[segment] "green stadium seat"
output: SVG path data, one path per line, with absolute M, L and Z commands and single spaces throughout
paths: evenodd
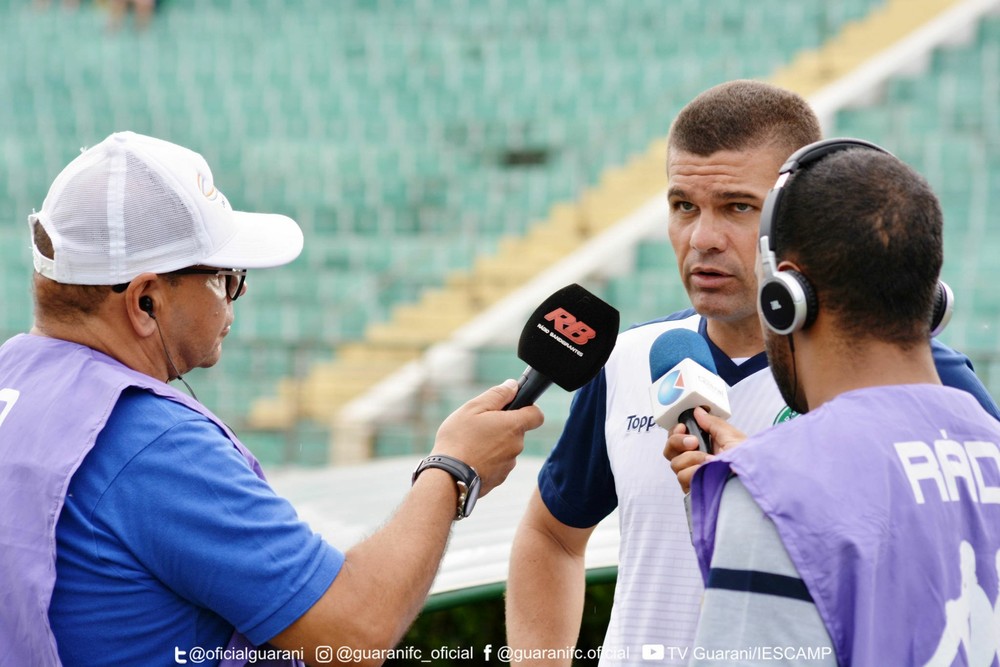
M 510 377 L 518 378 L 524 370 L 526 364 L 516 357 L 516 351 L 507 346 L 500 348 L 485 347 L 478 350 L 475 355 L 475 368 L 474 373 L 475 377 L 483 381 L 495 378 L 498 380 Z
M 657 271 L 661 271 L 666 267 L 672 267 L 675 263 L 675 255 L 672 247 L 668 240 L 656 241 L 645 240 L 639 243 L 636 250 L 636 257 L 635 268 L 639 271 L 648 270 Z
M 377 435 L 374 447 L 376 457 L 385 457 L 423 454 L 430 451 L 433 441 L 433 433 L 429 434 L 414 428 L 412 424 L 407 423 L 398 425 L 387 424 L 380 428 Z
M 104 34 L 105 15 L 98 3 L 83 3 L 77 12 L 37 12 L 27 3 L 0 0 L 0 160 L 0 204 L 18 209 L 10 222 L 21 231 L 27 210 L 40 204 L 50 181 L 79 148 L 121 128 L 150 132 L 204 153 L 234 207 L 285 212 L 299 220 L 308 235 L 305 252 L 292 266 L 252 275 L 251 297 L 239 304 L 229 348 L 269 344 L 284 350 L 325 349 L 358 337 L 400 303 L 414 301 L 424 287 L 442 285 L 451 271 L 471 266 L 477 253 L 494 249 L 502 236 L 522 232 L 547 215 L 551 205 L 579 197 L 611 165 L 620 164 L 668 130 L 669 120 L 690 97 L 713 83 L 738 76 L 764 77 L 800 49 L 812 47 L 884 0 L 803 0 L 794 4 L 776 0 L 678 0 L 667 12 L 658 0 L 513 0 L 482 2 L 459 0 L 328 2 L 321 0 L 172 0 L 163 4 L 147 34 Z M 933 60 L 951 90 L 976 102 L 952 105 L 933 80 L 890 85 L 907 109 L 840 114 L 851 133 L 903 144 L 912 132 L 930 132 L 939 117 L 954 117 L 951 131 L 964 138 L 938 150 L 911 148 L 946 191 L 959 193 L 961 172 L 995 159 L 974 150 L 1000 142 L 1000 122 L 989 106 L 996 98 L 990 62 L 964 47 Z M 687 305 L 682 286 L 664 279 L 675 261 L 663 239 L 640 245 L 635 274 L 611 281 L 606 290 L 631 322 L 649 319 Z M 288 369 L 279 362 L 234 354 L 233 371 L 250 368 L 259 381 L 237 380 L 239 389 L 227 390 L 224 375 L 217 380 L 223 418 L 238 427 L 246 414 L 244 389 L 266 395 Z M 322 424 L 297 447 L 283 434 L 261 433 L 255 446 L 273 461 L 321 459 Z M 972 231 L 984 203 L 950 207 L 951 228 Z M 1000 22 L 992 18 L 981 25 L 979 42 L 996 54 Z M 0 332 L 23 329 L 30 314 L 5 316 Z M 517 165 L 517 157 L 533 150 L 549 151 L 537 164 Z M 552 391 L 553 410 L 564 410 L 567 396 Z M 997 191 L 999 177 L 990 175 L 980 184 Z M 539 447 L 551 447 L 552 432 L 539 436 Z

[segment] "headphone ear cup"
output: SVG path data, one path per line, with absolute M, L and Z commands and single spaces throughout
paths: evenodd
M 775 333 L 785 335 L 808 328 L 815 320 L 818 313 L 818 301 L 814 288 L 804 275 L 794 270 L 783 270 L 769 276 L 762 282 L 758 295 L 758 308 L 767 327 Z
M 930 336 L 934 337 L 940 334 L 945 328 L 950 321 L 953 312 L 954 302 L 954 296 L 950 287 L 944 282 L 939 280 L 936 287 L 931 321 L 930 326 Z

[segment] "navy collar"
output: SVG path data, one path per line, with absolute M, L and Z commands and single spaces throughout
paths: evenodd
M 713 343 L 707 332 L 707 318 L 701 317 L 698 328 L 698 332 L 707 342 L 715 363 L 717 373 L 729 386 L 733 386 L 748 377 L 768 367 L 768 360 L 765 352 L 760 352 L 739 365 L 735 364 L 729 356 Z

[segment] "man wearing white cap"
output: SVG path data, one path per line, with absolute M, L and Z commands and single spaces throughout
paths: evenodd
M 0 350 L 0 665 L 184 664 L 188 657 L 212 664 L 283 664 L 326 659 L 325 648 L 388 649 L 396 644 L 420 608 L 442 556 L 452 522 L 469 514 L 477 498 L 504 481 L 523 445 L 523 434 L 542 423 L 537 407 L 501 412 L 516 392 L 513 380 L 491 389 L 460 408 L 441 425 L 433 451 L 417 468 L 410 493 L 383 529 L 343 554 L 312 532 L 267 484 L 257 461 L 222 422 L 198 402 L 166 384 L 191 369 L 216 364 L 234 316 L 233 303 L 246 292 L 246 270 L 282 265 L 298 257 L 304 242 L 299 226 L 286 216 L 233 211 L 200 154 L 164 141 L 127 132 L 113 135 L 74 159 L 54 181 L 40 211 L 29 216 L 34 258 L 35 323 L 30 333 L 13 337 Z

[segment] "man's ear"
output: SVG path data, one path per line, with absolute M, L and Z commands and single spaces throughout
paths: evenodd
M 795 262 L 786 259 L 780 261 L 777 267 L 779 271 L 789 270 L 793 270 L 804 275 L 805 273 Z
M 155 334 L 157 326 L 156 317 L 156 304 L 163 302 L 157 298 L 161 293 L 160 287 L 162 283 L 155 273 L 144 273 L 131 280 L 124 294 L 124 306 L 126 315 L 133 329 L 138 336 L 145 337 Z

